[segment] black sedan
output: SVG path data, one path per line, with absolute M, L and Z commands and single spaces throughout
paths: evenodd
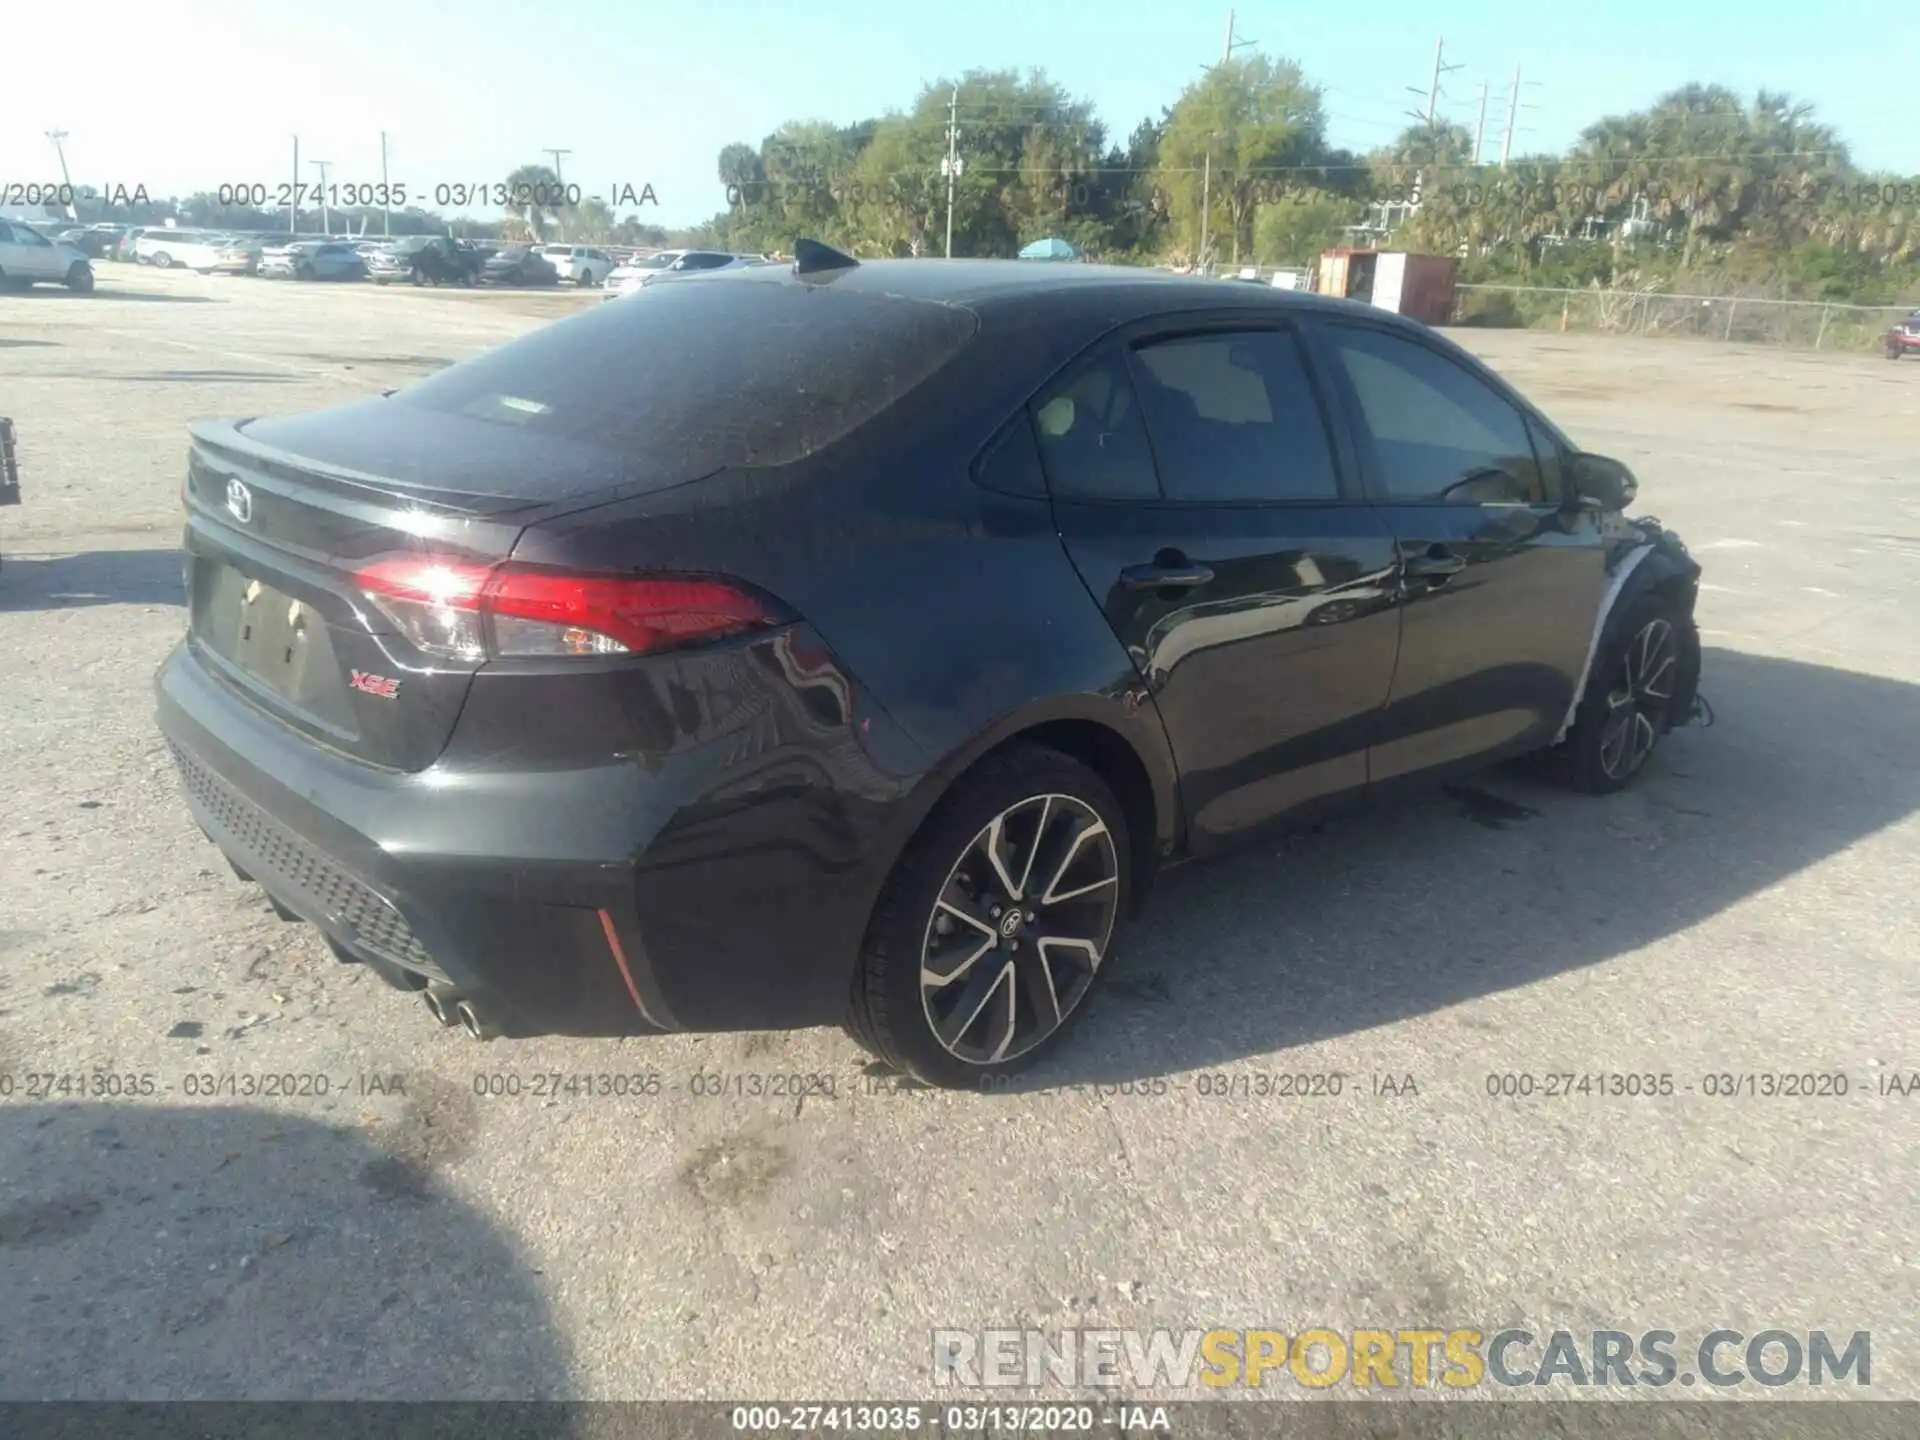
M 480 271 L 482 283 L 531 286 L 538 285 L 558 285 L 559 277 L 556 267 L 535 249 L 516 246 L 501 250 L 485 259 Z
M 305 415 L 195 426 L 188 459 L 189 633 L 157 675 L 158 712 L 198 824 L 283 915 L 314 922 L 342 961 L 364 964 L 476 1035 L 619 1034 L 843 1024 L 891 1064 L 938 1084 L 972 1084 L 1034 1061 L 1083 1007 L 1155 871 L 1374 794 L 1535 751 L 1579 789 L 1624 787 L 1696 708 L 1698 568 L 1672 534 L 1622 517 L 1634 483 L 1619 463 L 1586 453 L 1475 358 L 1425 328 L 1350 301 L 1103 267 L 854 261 L 805 242 L 794 265 L 674 279 L 542 329 L 391 395 Z

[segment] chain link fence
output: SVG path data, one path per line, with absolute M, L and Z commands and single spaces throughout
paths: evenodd
M 1863 351 L 1879 348 L 1890 328 L 1913 310 L 1912 306 L 1868 306 L 1730 296 L 1685 295 L 1660 292 L 1469 284 L 1457 286 L 1452 322 L 1458 325 L 1700 338 L 1822 350 Z

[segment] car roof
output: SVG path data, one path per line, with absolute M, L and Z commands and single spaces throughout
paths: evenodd
M 1124 266 L 1009 260 L 866 260 L 851 268 L 796 277 L 790 265 L 750 266 L 713 274 L 711 283 L 779 283 L 823 285 L 958 305 L 976 311 L 990 328 L 995 315 L 1015 312 L 1030 321 L 1036 313 L 1055 312 L 1063 319 L 1095 313 L 1111 327 L 1189 309 L 1270 309 L 1278 313 L 1353 314 L 1356 302 L 1221 279 L 1210 279 Z M 1392 321 L 1391 313 L 1366 306 L 1368 313 Z M 702 283 L 697 273 L 685 283 Z

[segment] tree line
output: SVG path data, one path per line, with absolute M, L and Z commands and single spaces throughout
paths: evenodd
M 944 254 L 948 221 L 948 114 L 958 118 L 960 170 L 952 185 L 952 253 L 1006 257 L 1031 240 L 1059 236 L 1090 259 L 1132 263 L 1302 266 L 1336 243 L 1371 243 L 1460 255 L 1463 278 L 1544 284 L 1665 285 L 1686 281 L 1803 297 L 1878 303 L 1920 293 L 1920 177 L 1861 171 L 1834 130 L 1791 96 L 1765 90 L 1748 101 L 1723 86 L 1692 84 L 1660 96 L 1644 109 L 1595 120 L 1565 153 L 1515 155 L 1504 165 L 1475 163 L 1475 137 L 1460 124 L 1413 124 L 1388 144 L 1360 154 L 1330 144 L 1321 91 L 1294 61 L 1257 55 L 1213 66 L 1156 119 L 1144 120 L 1120 142 L 1092 109 L 1039 72 L 979 71 L 925 85 L 909 108 L 848 126 L 795 121 L 759 142 L 727 144 L 716 166 L 728 205 L 693 233 L 700 243 L 753 251 L 783 250 L 804 234 L 869 257 Z
M 1874 303 L 1920 298 L 1920 178 L 1856 168 L 1842 139 L 1804 103 L 1768 90 L 1747 99 L 1722 86 L 1690 83 L 1637 110 L 1595 120 L 1564 153 L 1516 155 L 1504 165 L 1477 163 L 1474 135 L 1456 123 L 1412 124 L 1390 143 L 1360 154 L 1330 144 L 1322 91 L 1295 61 L 1255 54 L 1216 65 L 1123 139 L 1043 71 L 979 70 L 924 85 L 909 107 L 848 125 L 800 120 L 719 151 L 716 178 L 726 204 L 705 223 L 672 230 L 589 197 L 573 205 L 550 167 L 524 164 L 502 182 L 519 203 L 484 221 L 422 208 L 331 210 L 333 230 L 638 245 L 699 245 L 753 252 L 789 252 L 796 237 L 811 236 L 865 257 L 940 255 L 975 256 L 1012 256 L 1026 242 L 1058 236 L 1088 259 L 1138 264 L 1304 266 L 1333 244 L 1365 243 L 1459 255 L 1462 280 L 1679 289 Z M 114 208 L 82 217 L 263 230 L 287 228 L 288 211 L 225 204 L 212 192 L 154 205 Z M 958 120 L 958 174 L 945 174 L 950 114 Z M 298 210 L 296 230 L 320 227 L 318 206 Z

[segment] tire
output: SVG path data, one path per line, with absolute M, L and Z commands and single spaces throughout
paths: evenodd
M 1066 1036 L 1110 962 L 1131 894 L 1131 855 L 1126 815 L 1103 779 L 1073 757 L 1024 744 L 993 755 L 967 774 L 941 802 L 896 863 L 870 918 L 846 1025 L 850 1035 L 891 1066 L 929 1084 L 953 1088 L 979 1086 L 1025 1069 L 1050 1051 Z M 926 983 L 928 971 L 947 975 L 945 982 Z M 1002 859 L 997 867 L 987 856 L 993 846 Z
M 1597 656 L 1572 728 L 1554 754 L 1560 779 L 1574 789 L 1596 796 L 1625 790 L 1643 770 L 1674 719 L 1671 702 L 1680 668 L 1684 626 L 1669 599 L 1651 592 L 1632 601 L 1618 625 L 1609 625 L 1609 634 Z
M 68 289 L 76 293 L 90 293 L 94 287 L 94 276 L 89 264 L 83 261 L 74 263 L 70 268 L 64 282 Z
M 166 252 L 156 252 L 151 258 L 150 263 L 155 267 L 163 270 L 171 268 L 173 264 L 171 256 Z
M 314 279 L 315 273 L 312 265 L 298 265 L 294 272 L 294 279 L 304 281 L 310 281 Z
M 1885 350 L 1886 359 L 1897 361 L 1902 358 L 1904 347 L 1892 345 L 1888 345 Z

